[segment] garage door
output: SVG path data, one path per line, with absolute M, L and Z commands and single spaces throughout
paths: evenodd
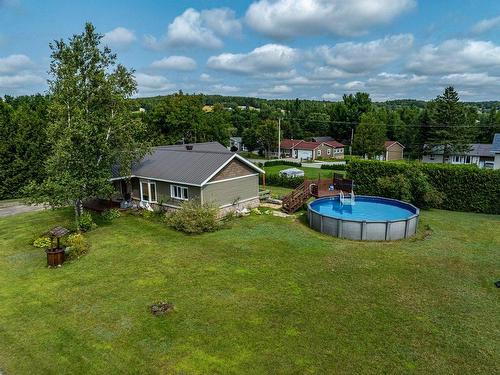
M 304 150 L 298 150 L 298 158 L 301 159 L 312 159 L 312 151 Z

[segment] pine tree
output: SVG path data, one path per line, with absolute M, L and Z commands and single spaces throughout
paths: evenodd
M 453 87 L 447 87 L 442 95 L 439 95 L 434 101 L 434 105 L 431 114 L 431 126 L 427 143 L 433 148 L 438 147 L 443 150 L 443 156 L 445 160 L 452 154 L 468 152 L 470 149 L 470 144 L 474 141 L 475 127 L 475 118 L 474 113 L 468 111 L 459 100 L 459 96 Z

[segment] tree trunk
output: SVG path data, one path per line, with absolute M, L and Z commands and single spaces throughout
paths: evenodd
M 83 209 L 82 200 L 80 199 L 76 199 L 74 203 L 75 221 L 77 233 L 78 232 L 80 231 L 80 219 L 82 212 L 83 214 Z

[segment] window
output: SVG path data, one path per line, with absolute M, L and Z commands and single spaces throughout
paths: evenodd
M 184 200 L 188 200 L 188 188 L 186 187 L 175 185 L 171 185 L 171 197 L 177 199 Z
M 142 180 L 141 181 L 140 186 L 141 200 L 143 201 L 150 202 L 152 203 L 157 202 L 156 183 L 152 181 Z
M 319 148 L 317 151 L 317 156 L 321 156 L 321 151 Z

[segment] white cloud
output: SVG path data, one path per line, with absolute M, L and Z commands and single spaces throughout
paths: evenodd
M 206 73 L 202 73 L 201 75 L 200 73 L 200 80 L 204 82 L 212 82 L 214 80 L 210 75 Z
M 479 88 L 487 86 L 494 87 L 500 87 L 500 77 L 496 76 L 491 76 L 486 73 L 464 73 L 460 74 L 451 74 L 441 77 L 440 81 L 445 85 L 464 86 L 471 87 L 475 87 Z
M 399 74 L 383 72 L 373 77 L 369 78 L 367 82 L 370 87 L 384 87 L 397 88 L 415 86 L 419 85 L 428 84 L 429 80 L 427 76 L 418 76 L 414 74 Z
M 182 14 L 178 16 L 169 24 L 166 35 L 159 40 L 152 36 L 146 36 L 145 41 L 147 46 L 159 50 L 170 47 L 198 47 L 210 49 L 221 48 L 223 43 L 219 36 L 225 36 L 239 34 L 241 31 L 241 25 L 240 21 L 236 20 L 234 12 L 227 8 L 219 8 L 204 10 L 200 12 L 192 8 L 188 8 Z
M 201 18 L 206 27 L 221 36 L 238 35 L 241 33 L 241 22 L 235 18 L 235 12 L 228 8 L 214 8 L 216 9 L 204 10 L 201 13 Z
M 118 27 L 104 34 L 103 41 L 106 45 L 112 46 L 120 48 L 128 46 L 138 39 L 137 38 L 134 32 L 126 28 L 122 27 Z
M 229 85 L 217 84 L 211 86 L 211 91 L 215 93 L 224 94 L 231 94 L 240 91 L 240 90 L 238 87 Z
M 0 91 L 7 89 L 27 89 L 41 84 L 45 81 L 40 75 L 36 75 L 31 73 L 22 73 L 14 75 L 0 76 Z
M 259 0 L 249 6 L 245 18 L 248 25 L 260 33 L 276 38 L 283 38 L 306 35 L 329 34 L 345 35 L 349 36 L 362 34 L 368 31 L 371 27 L 388 23 L 401 14 L 412 9 L 416 6 L 416 0 L 279 0 L 275 1 L 267 0 Z
M 365 83 L 361 81 L 350 81 L 341 86 L 347 90 L 351 91 L 356 90 L 361 90 L 365 88 Z
M 326 64 L 350 73 L 359 73 L 369 71 L 391 62 L 397 59 L 410 50 L 413 44 L 414 38 L 412 34 L 402 34 L 398 35 L 390 36 L 384 38 L 362 43 L 357 43 L 349 42 L 336 44 L 334 47 L 323 46 L 316 48 L 314 55 L 322 59 Z
M 484 19 L 475 24 L 471 29 L 472 33 L 476 34 L 480 34 L 486 32 L 490 30 L 499 27 L 500 29 L 500 16 L 495 17 L 487 19 Z
M 450 39 L 438 45 L 429 44 L 424 46 L 416 53 L 411 56 L 407 65 L 409 69 L 415 72 L 425 74 L 446 74 L 475 72 L 486 69 L 495 70 L 500 70 L 500 47 L 489 41 L 464 40 Z
M 166 77 L 159 75 L 152 75 L 144 73 L 136 73 L 135 76 L 138 86 L 138 90 L 140 94 L 149 93 L 157 93 L 171 91 L 175 86 L 174 84 L 170 83 Z
M 321 96 L 321 98 L 324 100 L 331 101 L 335 101 L 339 99 L 340 97 L 340 95 L 333 93 L 326 93 Z
M 277 85 L 270 87 L 266 88 L 262 88 L 257 91 L 268 94 L 282 94 L 291 92 L 292 90 L 293 89 L 286 85 Z
M 32 67 L 33 64 L 29 57 L 23 54 L 14 54 L 0 59 L 0 73 L 9 73 L 18 72 Z
M 154 61 L 151 65 L 152 68 L 159 69 L 168 69 L 173 70 L 188 71 L 195 70 L 197 66 L 196 61 L 190 57 L 173 55 L 175 56 L 171 56 L 158 60 Z
M 289 70 L 292 64 L 298 58 L 298 52 L 294 49 L 283 45 L 273 44 L 266 44 L 246 54 L 240 54 L 224 53 L 217 56 L 212 56 L 208 59 L 207 64 L 210 68 L 238 73 L 252 74 L 255 73 L 271 73 Z

